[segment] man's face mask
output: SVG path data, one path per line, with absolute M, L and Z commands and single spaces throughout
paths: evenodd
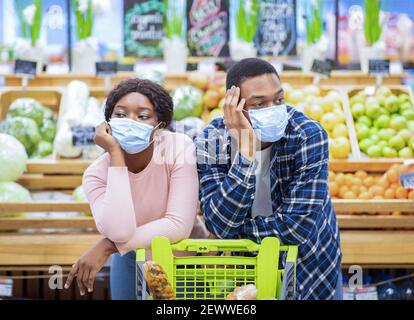
M 280 105 L 275 105 L 268 107 L 260 109 L 256 109 L 248 110 L 249 116 L 254 130 L 260 141 L 273 143 L 279 140 L 284 136 L 286 127 L 288 123 L 288 115 L 287 111 L 286 104 L 282 104 Z

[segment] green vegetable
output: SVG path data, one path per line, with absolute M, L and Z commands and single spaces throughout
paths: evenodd
M 32 155 L 41 139 L 39 131 L 35 121 L 29 118 L 21 117 L 7 118 L 0 126 L 0 132 L 8 134 L 13 136 L 23 144 L 25 148 L 28 155 L 30 156 Z
M 40 103 L 33 99 L 29 98 L 21 98 L 14 101 L 11 105 L 8 112 L 8 117 L 26 117 L 31 119 L 35 121 L 38 126 L 42 125 L 45 114 L 45 109 Z
M 181 38 L 183 34 L 183 22 L 185 19 L 185 6 L 174 0 L 172 1 L 166 0 L 163 1 L 164 6 L 163 23 L 166 37 L 170 39 L 175 36 Z
M 42 140 L 49 142 L 53 142 L 54 139 L 56 134 L 56 123 L 54 120 L 46 119 L 43 122 L 42 126 L 39 129 L 40 134 L 42 138 Z
M 0 182 L 8 182 L 17 180 L 23 173 L 26 168 L 26 164 L 28 157 L 25 149 L 21 142 L 20 142 L 14 137 L 10 135 L 4 134 L 0 134 L 0 146 L 1 144 L 0 153 Z
M 38 158 L 42 158 L 46 157 L 51 154 L 52 154 L 53 150 L 53 146 L 51 142 L 45 141 L 40 141 L 40 142 L 37 146 L 33 154 L 32 153 L 32 157 Z
M 246 42 L 253 42 L 254 38 L 256 34 L 258 24 L 259 6 L 259 1 L 257 0 L 243 1 L 245 0 L 238 0 L 238 9 L 236 15 L 236 30 L 238 39 L 242 40 Z
M 191 86 L 182 86 L 173 91 L 172 96 L 174 104 L 174 120 L 181 120 L 187 117 L 191 117 L 192 116 L 196 117 L 200 117 L 202 113 L 203 108 L 203 92 L 199 89 L 195 87 Z
M 44 119 L 53 119 L 53 111 L 49 108 L 42 106 L 44 113 Z
M 317 42 L 321 37 L 323 32 L 322 11 L 322 3 L 320 0 L 316 0 L 314 3 L 310 2 L 310 8 L 308 7 L 309 12 L 305 15 L 306 25 L 306 35 L 308 44 L 313 44 Z
M 380 15 L 380 0 L 365 0 L 365 22 L 364 24 L 365 38 L 368 46 L 370 46 L 377 42 L 380 38 L 382 30 L 379 17 Z
M 30 193 L 27 189 L 18 184 L 14 182 L 0 182 L 0 203 L 9 202 L 31 202 L 32 200 Z M 20 212 L 11 212 L 6 214 L 7 215 L 2 214 L 2 217 L 18 217 L 24 214 Z

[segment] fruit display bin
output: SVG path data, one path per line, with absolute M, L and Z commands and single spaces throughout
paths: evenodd
M 349 115 L 350 113 L 350 121 L 352 124 L 349 129 L 352 131 L 356 138 L 354 142 L 356 144 L 354 147 L 357 151 L 360 160 L 367 160 L 375 162 L 380 161 L 389 161 L 391 162 L 404 159 L 398 155 L 398 149 L 394 148 L 389 148 L 390 146 L 395 147 L 391 143 L 391 139 L 397 140 L 397 131 L 390 133 L 390 137 L 380 136 L 382 133 L 386 134 L 384 129 L 389 130 L 391 125 L 377 123 L 369 117 L 359 115 L 357 121 L 352 115 L 353 111 L 356 115 L 359 112 L 351 105 L 353 97 L 359 92 L 366 91 L 371 96 L 376 87 L 356 86 L 346 88 L 348 97 L 346 108 Z M 382 154 L 377 157 L 369 157 L 365 150 L 361 150 L 363 143 L 371 139 L 372 136 L 377 136 L 374 138 L 379 140 L 372 143 L 381 150 L 384 150 L 384 145 L 380 146 L 380 144 L 385 144 L 385 139 L 388 139 L 386 145 L 387 153 L 387 157 L 385 157 L 382 151 L 375 150 Z M 413 111 L 412 115 L 414 116 L 414 97 L 411 87 L 402 85 L 389 85 L 388 87 L 393 95 L 407 94 L 411 106 L 410 111 Z M 411 128 L 407 127 L 403 128 L 406 134 L 411 135 L 405 138 L 400 142 L 405 143 L 404 148 L 412 156 L 414 147 L 408 145 L 414 141 L 414 124 Z M 388 117 L 388 122 L 392 123 L 392 116 L 385 115 L 385 121 Z M 362 126 L 359 138 L 358 135 L 358 126 Z M 371 134 L 371 130 L 376 130 L 376 133 Z M 371 121 L 372 124 L 366 123 L 364 121 Z M 369 131 L 366 130 L 365 125 L 369 128 Z M 375 125 L 380 128 L 374 129 Z M 367 112 L 365 106 L 365 114 Z M 362 123 L 362 119 L 363 117 L 364 123 Z M 374 151 L 374 149 L 369 150 Z

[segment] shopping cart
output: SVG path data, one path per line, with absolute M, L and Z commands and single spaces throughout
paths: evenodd
M 257 300 L 291 300 L 295 298 L 296 289 L 296 263 L 298 250 L 297 246 L 281 246 L 278 238 L 268 237 L 263 239 L 261 244 L 257 244 L 249 240 L 207 240 L 187 239 L 172 245 L 166 237 L 155 237 L 152 242 L 152 260 L 161 265 L 165 271 L 172 285 L 178 300 L 222 300 L 237 287 L 249 284 L 254 284 L 258 290 Z M 145 249 L 140 249 L 136 251 L 137 271 L 137 299 L 146 299 L 147 295 L 145 281 L 143 275 L 143 265 L 145 261 Z M 286 256 L 284 269 L 278 269 L 280 256 Z M 177 256 L 176 252 L 187 252 L 186 256 Z

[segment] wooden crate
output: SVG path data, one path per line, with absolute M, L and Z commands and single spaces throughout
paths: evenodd
M 350 99 L 358 92 L 365 89 L 367 86 L 355 86 L 351 87 L 347 87 L 347 96 L 348 96 L 346 108 L 350 116 L 351 128 L 349 129 L 354 132 L 356 144 L 354 148 L 358 150 L 357 152 L 360 160 L 365 161 L 371 160 L 375 162 L 379 160 L 380 161 L 384 161 L 393 162 L 402 161 L 402 158 L 393 158 L 395 159 L 385 158 L 371 159 L 364 153 L 360 150 L 358 140 L 356 134 L 355 123 L 352 116 L 350 103 Z M 402 94 L 400 93 L 405 93 L 409 95 L 412 103 L 414 107 L 414 96 L 410 86 L 400 85 L 386 85 L 391 89 L 393 93 Z

